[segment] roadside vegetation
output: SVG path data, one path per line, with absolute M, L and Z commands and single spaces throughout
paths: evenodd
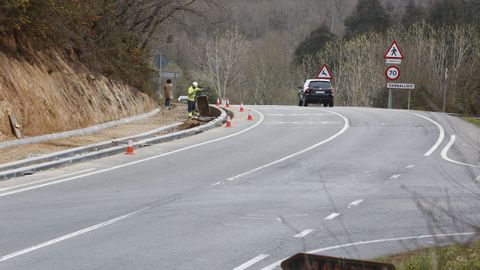
M 114 79 L 122 80 L 144 91 L 151 93 L 162 84 L 153 65 L 154 56 L 161 54 L 168 58 L 168 65 L 162 70 L 170 72 L 173 65 L 180 78 L 174 81 L 177 88 L 177 97 L 196 79 L 211 97 L 228 97 L 232 102 L 256 104 L 295 104 L 297 88 L 307 78 L 312 78 L 323 63 L 327 63 L 334 73 L 337 98 L 336 104 L 351 106 L 368 106 L 385 107 L 387 98 L 385 86 L 383 53 L 393 39 L 397 40 L 406 57 L 400 66 L 401 72 L 400 82 L 415 83 L 416 88 L 412 93 L 412 108 L 442 111 L 444 90 L 447 94 L 446 111 L 471 115 L 480 114 L 480 12 L 480 2 L 476 0 L 410 0 L 406 1 L 386 0 L 303 0 L 299 1 L 283 0 L 176 0 L 154 1 L 113 0 L 59 1 L 4 0 L 0 5 L 0 36 L 11 36 L 25 45 L 21 55 L 29 51 L 25 39 L 39 51 L 53 47 L 69 51 L 72 56 L 96 71 Z M 407 91 L 394 91 L 394 106 L 406 109 Z
M 154 80 L 156 73 L 151 64 L 151 53 L 162 29 L 169 21 L 179 20 L 187 14 L 193 17 L 206 15 L 205 6 L 209 4 L 209 0 L 196 0 L 184 1 L 180 0 L 162 1 L 102 0 L 66 0 L 35 1 L 31 0 L 3 0 L 0 4 L 0 42 L 0 49 L 5 52 L 18 57 L 23 57 L 35 61 L 34 53 L 40 51 L 52 54 L 54 50 L 65 52 L 71 61 L 80 61 L 93 71 L 98 72 L 113 79 L 120 80 L 131 85 L 144 92 L 152 94 Z M 10 48 L 8 39 L 15 39 L 16 48 Z
M 480 127 L 480 119 L 475 117 L 463 117 L 464 120 L 477 126 Z
M 459 244 L 445 247 L 421 249 L 417 251 L 401 254 L 379 259 L 380 261 L 394 264 L 397 270 L 407 270 L 411 269 L 420 270 L 430 270 L 434 269 L 439 270 L 461 270 L 480 269 L 480 242 L 475 242 L 466 246 L 458 245 Z

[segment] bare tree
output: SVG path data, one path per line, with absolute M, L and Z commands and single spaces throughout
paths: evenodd
M 219 33 L 218 31 L 213 39 L 209 39 L 205 37 L 200 40 L 198 44 L 204 44 L 204 48 L 198 56 L 197 70 L 195 72 L 196 76 L 209 83 L 219 97 L 226 97 L 228 91 L 234 91 L 238 89 L 236 85 L 241 75 L 241 63 L 249 48 L 249 44 L 243 35 L 236 30 L 228 31 L 224 34 Z

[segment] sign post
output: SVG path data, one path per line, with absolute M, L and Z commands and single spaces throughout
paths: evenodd
M 399 79 L 400 75 L 400 69 L 393 65 L 400 65 L 404 56 L 398 44 L 394 38 L 392 43 L 384 54 L 384 58 L 387 65 L 391 65 L 386 68 L 385 75 L 388 81 L 395 81 Z M 392 89 L 404 89 L 408 90 L 408 110 L 410 110 L 411 98 L 411 90 L 415 89 L 415 84 L 405 83 L 397 83 L 387 82 L 387 88 L 389 92 L 388 95 L 388 109 L 392 109 L 393 105 L 393 96 Z

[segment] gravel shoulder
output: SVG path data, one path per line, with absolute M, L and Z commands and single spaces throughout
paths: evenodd
M 145 132 L 164 126 L 180 122 L 184 122 L 177 130 L 186 129 L 199 124 L 194 120 L 187 120 L 187 109 L 185 104 L 175 104 L 171 110 L 162 109 L 162 111 L 154 116 L 144 120 L 121 125 L 115 127 L 104 129 L 96 133 L 83 136 L 72 137 L 48 141 L 41 143 L 18 146 L 3 149 L 0 153 L 0 164 L 42 155 L 72 148 L 112 140 Z M 162 135 L 160 132 L 158 135 Z

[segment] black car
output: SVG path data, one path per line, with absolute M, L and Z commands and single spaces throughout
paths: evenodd
M 318 103 L 323 104 L 323 106 L 334 107 L 334 93 L 333 88 L 329 80 L 321 79 L 311 79 L 306 81 L 303 87 L 299 90 L 298 97 L 298 106 L 308 106 L 309 103 Z

